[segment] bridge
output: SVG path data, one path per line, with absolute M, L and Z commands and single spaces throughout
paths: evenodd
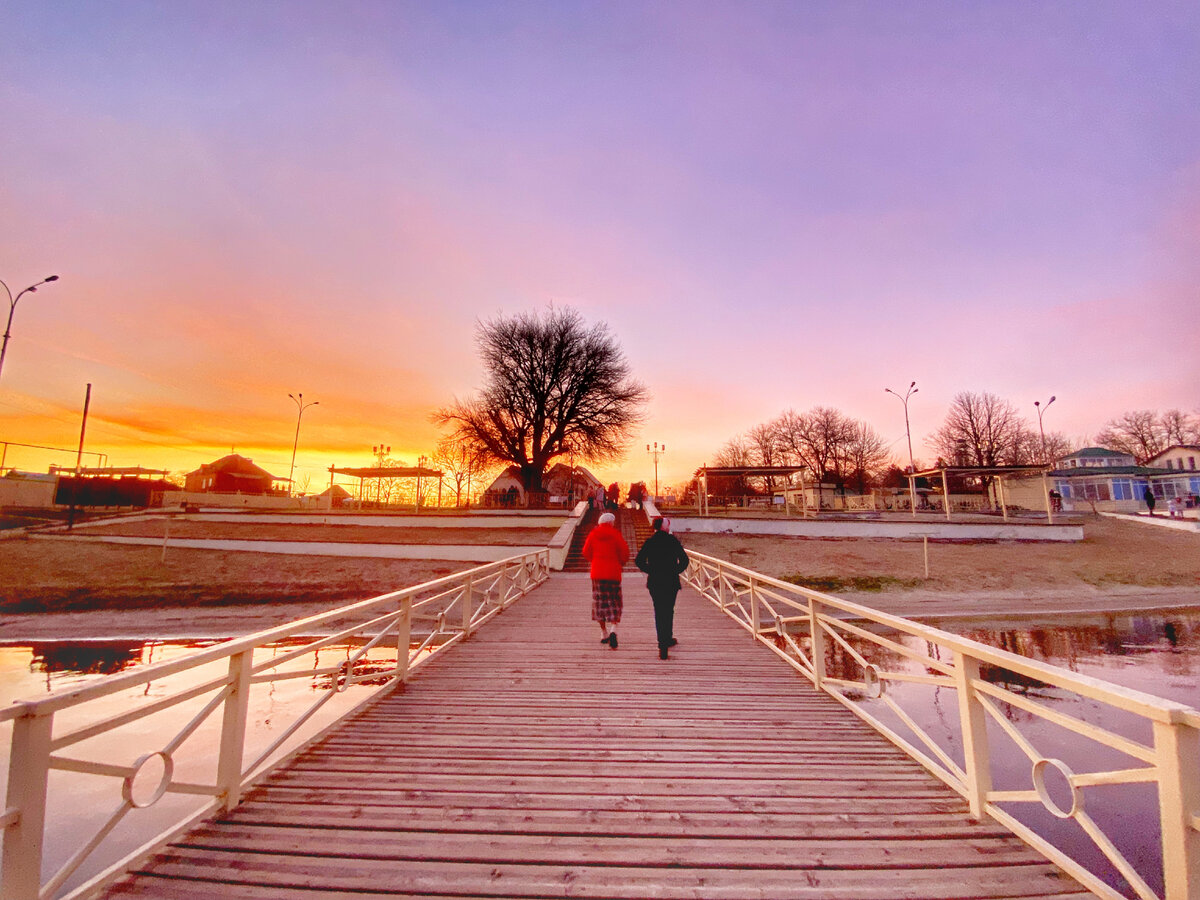
M 666 662 L 657 656 L 650 603 L 639 580 L 628 579 L 619 650 L 600 646 L 584 574 L 551 573 L 545 550 L 494 563 L 2 711 L 13 731 L 0 894 L 6 900 L 58 897 L 405 898 L 948 898 L 1085 897 L 1197 898 L 1200 712 L 1088 678 L 695 554 L 677 608 L 678 647 Z M 53 871 L 43 872 L 45 821 L 63 813 L 46 806 L 51 772 L 73 772 L 111 785 L 115 811 Z M 1092 816 L 1084 798 L 1112 786 L 1149 790 L 1158 814 L 1162 863 L 1129 854 L 1121 827 Z M 127 857 L 98 872 L 89 860 L 122 826 L 166 797 L 196 799 L 200 805 Z M 314 701 L 290 726 L 273 722 L 266 747 L 250 738 L 262 719 L 251 711 L 250 694 L 296 678 L 314 685 Z M 1028 691 L 1031 683 L 1138 720 L 1133 737 L 1056 707 Z M 904 707 L 920 691 L 935 691 L 959 727 L 947 738 Z M 379 685 L 363 701 L 313 734 L 304 734 L 324 705 L 356 684 Z M 1090 851 L 1075 854 L 1038 827 L 1032 809 L 1085 834 Z M 171 739 L 147 746 L 140 736 L 148 718 L 182 710 Z M 1103 752 L 1072 755 L 1038 746 L 1048 738 L 1038 722 Z M 340 642 L 352 648 L 338 664 L 296 667 L 297 662 Z M 143 684 L 149 695 L 142 705 L 114 713 L 101 703 Z M 148 687 L 215 664 L 222 672 L 164 693 Z M 205 776 L 183 775 L 185 746 L 210 766 Z

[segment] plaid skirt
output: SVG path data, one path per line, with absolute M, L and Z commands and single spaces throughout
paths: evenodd
M 612 580 L 592 580 L 592 619 L 598 622 L 619 623 L 623 607 L 621 582 Z

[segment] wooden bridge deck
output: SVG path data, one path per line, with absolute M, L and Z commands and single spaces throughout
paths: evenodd
M 552 898 L 969 898 L 1092 897 L 1000 825 L 969 822 L 965 803 L 876 733 L 760 647 L 709 602 L 685 588 L 676 611 L 679 645 L 668 662 L 657 657 L 650 603 L 640 578 L 628 578 L 619 650 L 602 647 L 590 614 L 587 576 L 558 574 L 459 647 L 417 673 L 405 691 L 384 698 L 262 784 L 232 814 L 194 830 L 116 884 L 109 896 L 180 898 Z

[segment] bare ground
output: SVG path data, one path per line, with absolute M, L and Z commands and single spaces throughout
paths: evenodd
M 842 540 L 683 534 L 684 546 L 775 577 L 793 578 L 866 605 L 919 618 L 986 616 L 1042 616 L 1093 611 L 1164 608 L 1200 608 L 1200 536 L 1102 518 L 1089 518 L 1080 543 L 930 542 L 930 578 L 924 578 L 922 542 L 879 539 Z M 57 638 L 226 636 L 254 631 L 356 600 L 439 577 L 471 566 L 460 562 L 290 556 L 169 548 L 164 562 L 161 549 L 19 538 L 0 539 L 0 641 Z M 425 543 L 427 529 L 404 529 L 405 542 Z
M 924 547 L 920 540 L 779 538 L 752 536 L 684 534 L 685 547 L 775 577 L 790 580 L 884 610 L 921 618 L 989 614 L 1035 614 L 1132 609 L 1200 607 L 1200 535 L 1101 517 L 1085 519 L 1085 539 L 1079 543 L 1029 542 L 930 541 L 928 548 L 930 577 L 924 576 Z

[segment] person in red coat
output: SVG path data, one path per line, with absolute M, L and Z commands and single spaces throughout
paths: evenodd
M 589 560 L 592 585 L 592 618 L 599 623 L 602 631 L 601 643 L 606 643 L 614 650 L 618 647 L 617 632 L 608 630 L 610 623 L 614 626 L 620 622 L 623 605 L 621 586 L 622 570 L 630 555 L 629 547 L 615 525 L 615 516 L 610 512 L 600 516 L 598 524 L 588 537 L 582 550 L 584 557 Z

